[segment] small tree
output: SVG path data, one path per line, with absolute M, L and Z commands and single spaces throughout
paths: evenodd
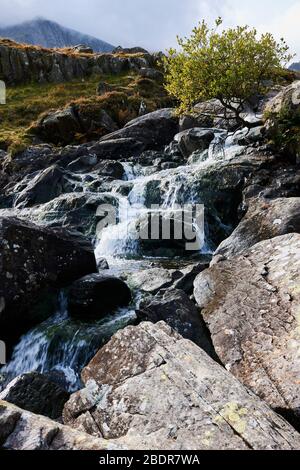
M 243 110 L 253 96 L 265 92 L 267 83 L 277 75 L 282 69 L 282 64 L 286 63 L 293 57 L 288 53 L 289 49 L 283 38 L 278 43 L 271 34 L 267 33 L 258 37 L 257 31 L 246 26 L 233 28 L 218 32 L 223 20 L 220 18 L 216 20 L 215 29 L 210 29 L 205 21 L 201 23 L 194 29 L 190 38 L 177 38 L 181 50 L 170 49 L 167 56 L 164 60 L 166 75 L 166 90 L 180 102 L 179 112 L 189 112 L 197 102 L 204 101 L 214 98 L 218 99 L 226 109 L 232 113 L 241 125 L 251 126 L 241 118 L 241 114 Z

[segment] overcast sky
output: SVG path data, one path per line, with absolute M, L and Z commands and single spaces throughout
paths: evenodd
M 300 57 L 300 0 L 84 0 L 0 0 L 0 24 L 5 25 L 13 24 L 39 16 L 54 20 L 64 25 L 95 36 L 113 44 L 127 46 L 140 45 L 152 50 L 159 49 L 163 50 L 175 44 L 176 34 L 183 36 L 189 33 L 195 24 L 203 18 L 211 20 L 219 15 L 223 17 L 226 25 L 247 24 L 255 26 L 261 31 L 271 31 L 278 37 L 284 36 L 294 52 Z

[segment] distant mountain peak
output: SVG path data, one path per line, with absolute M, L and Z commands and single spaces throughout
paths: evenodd
M 90 47 L 96 52 L 111 52 L 114 48 L 114 46 L 102 40 L 86 34 L 81 33 L 72 29 L 62 26 L 58 23 L 39 16 L 33 19 L 16 25 L 5 27 L 0 27 L 0 37 L 3 37 L 15 40 L 17 42 L 41 46 L 49 48 L 58 48 L 69 47 L 81 44 L 85 44 Z

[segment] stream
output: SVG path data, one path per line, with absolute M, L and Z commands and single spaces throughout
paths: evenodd
M 212 240 L 211 232 L 213 228 L 206 223 L 204 241 L 202 231 L 196 227 L 196 236 L 199 241 L 199 249 L 193 252 L 176 251 L 177 247 L 142 246 L 134 236 L 137 221 L 148 214 L 153 204 L 159 205 L 159 211 L 165 213 L 175 210 L 177 204 L 203 204 L 207 201 L 202 197 L 200 181 L 205 178 L 210 169 L 227 161 L 240 154 L 245 148 L 235 144 L 232 135 L 228 136 L 224 147 L 220 148 L 218 144 L 220 136 L 218 132 L 208 151 L 193 155 L 187 165 L 156 171 L 154 165 L 145 166 L 131 162 L 122 163 L 126 174 L 122 181 L 114 181 L 108 194 L 117 200 L 118 214 L 118 224 L 104 229 L 99 237 L 95 237 L 95 253 L 97 259 L 105 258 L 108 262 L 110 270 L 104 272 L 119 276 L 128 275 L 144 269 L 156 267 L 174 268 L 178 269 L 211 255 L 216 246 Z M 130 308 L 120 309 L 104 319 L 95 322 L 84 322 L 69 318 L 65 291 L 60 293 L 59 307 L 53 316 L 24 335 L 14 349 L 10 362 L 2 368 L 1 375 L 6 383 L 18 375 L 32 371 L 44 372 L 72 392 L 81 388 L 80 372 L 102 346 L 107 343 L 114 333 L 130 324 L 134 324 L 136 320 L 135 312 L 142 294 L 137 289 L 134 293 L 134 299 Z M 214 217 L 215 223 L 219 225 L 224 232 L 223 239 L 233 229 Z M 27 211 L 29 219 L 35 221 L 32 209 L 22 209 L 23 213 Z M 40 215 L 45 210 L 41 205 L 37 210 Z M 89 179 L 82 177 L 82 185 Z

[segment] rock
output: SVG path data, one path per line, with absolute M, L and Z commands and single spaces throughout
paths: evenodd
M 290 233 L 300 233 L 300 198 L 280 198 L 272 200 L 259 199 L 250 201 L 250 207 L 247 213 L 231 236 L 222 243 L 214 254 L 215 259 L 222 258 L 229 258 L 242 253 L 261 241 L 273 238 Z
M 187 294 L 180 290 L 176 289 L 160 290 L 155 297 L 146 299 L 141 302 L 137 314 L 138 320 L 156 323 L 163 321 L 185 338 L 191 340 L 210 355 L 214 355 L 213 349 L 204 323 L 199 311 L 190 299 Z
M 217 99 L 213 99 L 208 101 L 199 103 L 194 106 L 193 110 L 192 117 L 196 119 L 197 127 L 211 127 L 221 129 L 225 129 L 231 131 L 237 129 L 239 125 L 236 120 L 234 113 L 225 110 L 224 106 Z M 187 122 L 185 122 L 185 127 L 187 126 Z M 195 127 L 194 125 L 191 127 Z
M 30 128 L 30 132 L 38 136 L 45 141 L 57 144 L 66 144 L 71 142 L 76 134 L 80 131 L 80 126 L 76 112 L 76 108 L 73 105 L 64 109 L 56 111 L 52 111 L 43 116 Z
M 113 87 L 109 84 L 105 82 L 101 81 L 98 85 L 96 91 L 98 95 L 102 95 L 110 92 L 113 91 Z
M 243 191 L 243 196 L 246 205 L 251 204 L 251 199 L 259 197 L 267 199 L 288 198 L 300 197 L 300 173 L 296 164 L 287 166 L 281 164 L 277 165 L 267 165 L 261 168 L 259 172 L 254 172 L 247 181 L 247 183 Z
M 128 54 L 149 54 L 149 52 L 143 48 L 140 47 L 124 48 L 120 46 L 119 46 L 113 50 L 112 53 L 115 54 L 121 53 Z
M 299 376 L 300 372 L 299 353 L 299 319 L 300 297 L 299 285 L 300 279 L 300 234 L 289 234 L 259 243 L 236 258 L 218 263 L 202 273 L 196 278 L 194 295 L 209 329 L 216 352 L 228 370 L 269 404 L 273 408 L 288 417 L 296 419 L 296 426 L 299 427 L 300 393 Z
M 96 272 L 96 263 L 92 245 L 85 239 L 77 234 L 71 233 L 62 229 L 52 230 L 13 218 L 2 218 L 0 220 L 0 264 L 1 268 L 0 275 L 0 323 L 1 339 L 6 340 L 16 337 L 32 325 L 39 322 L 53 314 L 55 307 L 49 296 L 54 288 L 61 288 L 86 274 Z
M 188 294 L 193 294 L 193 286 L 195 278 L 203 271 L 209 267 L 209 256 L 206 261 L 204 260 L 200 262 L 192 264 L 180 270 L 182 277 L 175 281 L 173 285 L 176 289 L 182 290 Z
M 81 45 L 77 51 L 82 54 L 75 53 L 72 50 L 63 52 L 59 50 L 43 49 L 38 49 L 34 46 L 27 45 L 25 49 L 22 45 L 6 39 L 2 39 L 0 45 L 0 60 L 1 78 L 9 85 L 16 85 L 30 82 L 43 83 L 53 83 L 62 82 L 89 77 L 93 74 L 104 74 L 113 75 L 131 71 L 138 71 L 143 67 L 150 68 L 154 66 L 157 59 L 157 54 L 152 55 L 143 49 L 136 49 L 124 50 L 124 55 L 118 51 L 117 53 L 91 54 L 91 50 Z
M 97 171 L 98 175 L 105 176 L 120 180 L 122 180 L 125 174 L 125 171 L 123 166 L 120 162 L 105 160 L 107 161 L 102 161 L 94 167 L 94 171 Z
M 131 137 L 125 138 L 115 138 L 115 133 L 109 135 L 113 138 L 105 140 L 101 139 L 96 143 L 89 147 L 89 151 L 97 155 L 100 159 L 117 160 L 121 160 L 138 155 L 145 149 L 146 145 L 141 141 Z
M 263 141 L 265 135 L 266 129 L 264 126 L 258 126 L 250 129 L 246 128 L 242 130 L 236 132 L 233 137 L 233 142 L 237 144 L 238 145 L 249 145 Z
M 2 401 L 0 405 L 0 448 L 3 450 L 17 450 L 21 451 L 40 450 L 100 450 L 124 450 L 129 449 L 120 442 L 116 444 L 108 442 L 102 439 L 97 439 L 85 433 L 80 432 L 60 424 L 45 417 L 36 415 L 20 409 L 13 405 Z
M 139 73 L 143 78 L 147 78 L 153 80 L 162 81 L 164 77 L 164 74 L 160 71 L 156 69 L 152 68 L 146 68 L 144 67 L 140 69 Z
M 194 128 L 182 132 L 175 136 L 175 141 L 179 143 L 179 148 L 185 158 L 189 158 L 192 153 L 196 151 L 203 151 L 207 149 L 214 138 L 214 134 L 213 130 L 207 129 Z
M 50 111 L 39 118 L 37 122 L 30 127 L 29 132 L 46 141 L 58 145 L 72 143 L 75 138 L 76 134 L 80 134 L 84 133 L 87 137 L 96 131 L 99 137 L 118 130 L 118 126 L 106 111 L 102 109 L 92 115 L 88 115 L 81 110 L 80 106 L 74 106 L 76 105 L 57 111 Z
M 270 408 L 192 342 L 185 340 L 164 323 L 155 324 L 144 323 L 136 327 L 129 327 L 117 333 L 107 345 L 95 357 L 83 371 L 82 378 L 86 388 L 73 395 L 65 407 L 63 415 L 65 423 L 77 429 L 105 439 L 121 439 L 125 443 L 135 444 L 136 449 L 175 450 L 243 450 L 300 449 L 300 436 L 287 422 L 270 410 Z
M 53 165 L 43 171 L 38 173 L 35 177 L 31 177 L 27 185 L 17 196 L 14 202 L 14 206 L 20 208 L 31 207 L 35 205 L 46 203 L 66 192 L 72 192 L 72 186 L 69 179 L 70 175 L 57 165 Z
M 75 46 L 71 49 L 75 52 L 83 54 L 93 54 L 94 52 L 92 48 L 91 47 L 84 44 L 80 44 Z
M 102 270 L 107 270 L 109 269 L 109 265 L 106 259 L 104 258 L 98 258 L 97 261 L 97 267 L 99 271 Z
M 178 119 L 175 115 L 173 108 L 168 108 L 164 109 L 161 109 L 137 118 L 131 121 L 122 129 L 106 136 L 99 140 L 102 142 L 120 139 L 126 139 L 130 138 L 143 143 L 145 147 L 144 150 L 160 148 L 170 143 L 178 132 L 179 128 Z
M 68 308 L 71 316 L 84 318 L 100 318 L 114 311 L 115 309 L 128 306 L 132 299 L 130 290 L 126 284 L 121 279 L 101 273 L 87 276 L 74 282 L 71 287 L 68 296 Z
M 152 268 L 154 269 L 149 269 L 135 273 L 130 276 L 130 284 L 135 288 L 147 293 L 155 294 L 162 289 L 166 289 L 172 286 L 174 282 L 182 277 L 182 272 L 178 271 L 167 270 L 162 268 Z
M 25 410 L 54 419 L 60 418 L 65 404 L 68 401 L 70 394 L 54 383 L 49 380 L 46 376 L 32 371 L 31 373 L 25 374 L 16 378 L 10 383 L 6 387 L 0 394 L 0 400 L 9 402 Z
M 114 196 L 107 194 L 83 192 L 75 193 L 64 194 L 43 205 L 33 209 L 29 212 L 25 211 L 13 211 L 14 214 L 23 219 L 28 220 L 28 218 L 34 222 L 50 227 L 63 227 L 69 230 L 73 230 L 78 232 L 89 238 L 94 238 L 97 231 L 98 224 L 103 218 L 100 209 L 102 205 L 108 205 L 117 208 L 118 201 Z
M 267 136 L 272 139 L 277 149 L 282 151 L 282 153 L 295 157 L 299 157 L 300 147 L 299 133 L 300 125 L 300 81 L 296 81 L 287 87 L 286 87 L 267 103 L 264 111 L 265 121 L 265 125 L 267 129 Z

